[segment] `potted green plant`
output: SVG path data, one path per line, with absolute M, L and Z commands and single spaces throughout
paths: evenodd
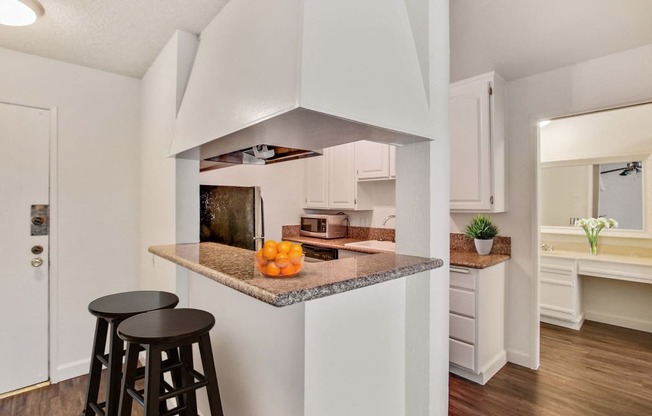
M 480 214 L 475 216 L 467 226 L 465 230 L 465 235 L 474 239 L 476 249 L 479 255 L 488 255 L 490 252 L 493 245 L 493 238 L 498 235 L 499 229 L 489 217 Z

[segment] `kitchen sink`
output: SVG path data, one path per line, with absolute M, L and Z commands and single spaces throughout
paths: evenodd
M 395 252 L 395 243 L 390 241 L 369 240 L 365 241 L 355 242 L 349 243 L 345 243 L 344 246 L 347 247 L 351 247 L 371 249 L 386 252 Z

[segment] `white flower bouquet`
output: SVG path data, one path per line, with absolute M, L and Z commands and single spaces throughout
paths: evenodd
M 601 218 L 583 218 L 579 219 L 575 222 L 575 226 L 582 227 L 589 241 L 591 254 L 596 256 L 597 252 L 598 236 L 601 230 L 605 228 L 618 228 L 617 220 L 600 217 Z

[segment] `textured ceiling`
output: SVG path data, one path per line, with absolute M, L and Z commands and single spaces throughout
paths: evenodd
M 451 32 L 451 80 L 455 81 L 495 69 L 508 81 L 652 43 L 652 0 L 450 0 Z
M 617 52 L 652 43 L 652 0 L 450 0 L 451 30 L 451 77 L 453 81 L 493 70 L 497 71 L 508 80 L 515 79 Z M 229 0 L 41 0 L 46 13 L 35 25 L 21 28 L 0 26 L 0 47 L 140 78 L 177 28 L 198 34 Z
M 9 27 L 0 25 L 0 47 L 134 77 L 140 79 L 177 28 L 193 33 L 199 33 L 226 4 L 228 0 L 39 0 L 45 9 L 45 14 L 34 25 L 26 27 Z

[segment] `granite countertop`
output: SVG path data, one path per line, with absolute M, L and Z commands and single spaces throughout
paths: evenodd
M 500 263 L 508 260 L 512 257 L 510 255 L 500 254 L 478 255 L 477 252 L 459 251 L 455 251 L 451 250 L 450 255 L 450 265 L 452 266 L 465 267 L 477 269 L 483 269 Z
M 345 238 L 326 239 L 304 236 L 300 235 L 300 227 L 297 225 L 284 225 L 282 228 L 282 239 L 295 242 L 309 244 L 320 247 L 346 250 L 372 254 L 387 252 L 370 248 L 350 247 L 345 246 L 346 243 L 374 240 L 395 241 L 395 233 L 394 229 L 386 228 L 359 227 L 355 226 L 349 227 L 349 235 Z
M 473 241 L 462 234 L 454 233 L 450 233 L 450 245 L 451 249 L 450 256 L 450 266 L 465 267 L 479 269 L 483 269 L 508 260 L 511 258 L 511 237 L 497 236 L 494 241 L 490 254 L 481 256 L 477 254 Z
M 150 247 L 149 252 L 166 259 L 259 300 L 277 307 L 286 306 L 332 295 L 437 268 L 443 265 L 443 260 L 387 253 L 383 253 L 316 263 L 305 262 L 298 276 L 290 278 L 268 278 L 259 273 L 255 266 L 254 253 L 251 251 L 215 243 L 193 243 Z
M 367 240 L 356 238 L 346 238 L 324 239 L 302 236 L 284 236 L 283 240 L 293 241 L 293 242 L 309 244 L 322 247 L 346 250 L 372 254 L 380 253 L 385 251 L 377 250 L 370 248 L 366 248 L 345 246 L 346 243 L 350 243 L 363 241 Z

